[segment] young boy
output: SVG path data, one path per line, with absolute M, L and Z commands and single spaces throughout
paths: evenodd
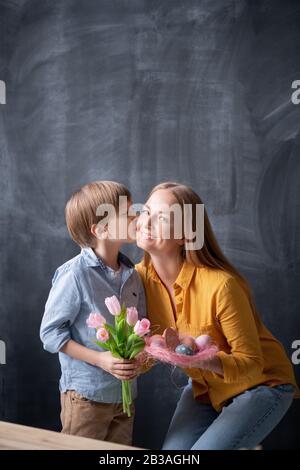
M 115 294 L 127 307 L 134 306 L 138 309 L 140 318 L 146 316 L 145 298 L 142 283 L 130 260 L 118 250 L 124 241 L 134 241 L 130 237 L 121 240 L 116 233 L 124 220 L 127 228 L 131 220 L 127 216 L 127 207 L 119 206 L 119 197 L 124 195 L 131 204 L 131 196 L 129 190 L 121 184 L 109 181 L 97 181 L 86 185 L 72 195 L 66 206 L 65 212 L 67 227 L 72 238 L 81 248 L 81 252 L 58 268 L 55 272 L 41 325 L 40 336 L 46 350 L 52 353 L 59 353 L 62 374 L 60 379 L 62 432 L 82 436 L 130 445 L 132 440 L 133 413 L 130 419 L 122 412 L 121 380 L 132 379 L 132 397 L 137 398 L 136 378 L 140 371 L 137 362 L 114 358 L 109 351 L 102 351 L 92 342 L 95 338 L 95 331 L 87 327 L 86 320 L 91 312 L 101 312 L 109 324 L 113 324 L 114 317 L 108 312 L 104 299 Z M 111 226 L 103 216 L 95 215 L 101 204 L 109 204 L 116 212 L 116 216 L 110 215 L 108 221 L 116 223 Z

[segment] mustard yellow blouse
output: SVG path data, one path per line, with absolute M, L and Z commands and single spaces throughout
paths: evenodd
M 229 399 L 250 388 L 262 384 L 273 386 L 285 383 L 295 384 L 297 388 L 295 397 L 300 399 L 300 391 L 297 386 L 292 365 L 282 345 L 270 332 L 263 323 L 258 314 L 251 308 L 247 295 L 235 277 L 221 270 L 207 267 L 196 267 L 185 261 L 179 274 L 173 286 L 176 304 L 176 315 L 174 315 L 169 293 L 161 281 L 151 263 L 146 266 L 141 262 L 135 266 L 142 278 L 146 293 L 148 317 L 151 321 L 153 332 L 160 334 L 168 327 L 174 327 L 181 333 L 196 337 L 202 334 L 208 334 L 216 341 L 220 350 L 217 354 L 223 365 L 224 377 L 216 373 L 198 368 L 188 368 L 183 370 L 192 378 L 194 398 L 205 403 L 209 402 L 219 412 Z

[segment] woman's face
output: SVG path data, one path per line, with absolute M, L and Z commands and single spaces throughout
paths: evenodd
M 172 192 L 166 189 L 156 191 L 152 194 L 145 204 L 137 221 L 137 232 L 136 241 L 138 246 L 150 254 L 173 254 L 179 252 L 184 242 L 182 238 L 178 238 L 174 230 L 174 217 L 172 211 L 169 210 L 171 206 L 178 205 L 178 203 Z

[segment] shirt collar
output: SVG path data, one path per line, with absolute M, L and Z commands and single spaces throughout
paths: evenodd
M 81 249 L 81 253 L 88 267 L 99 267 L 104 270 L 106 269 L 106 265 L 102 259 L 96 255 L 93 249 L 89 247 L 85 247 Z M 129 268 L 133 268 L 135 266 L 127 256 L 120 252 L 119 251 L 118 257 L 118 261 L 123 264 Z
M 183 289 L 187 289 L 192 279 L 194 273 L 196 269 L 196 266 L 184 260 L 181 271 L 180 271 L 174 284 L 179 286 Z
M 196 266 L 189 263 L 185 260 L 184 261 L 181 270 L 178 275 L 176 280 L 174 284 L 174 287 L 179 286 L 183 289 L 187 289 L 191 281 L 193 275 L 196 268 Z M 147 269 L 148 273 L 151 278 L 156 282 L 161 283 L 161 281 L 155 270 L 151 261 L 150 260 Z

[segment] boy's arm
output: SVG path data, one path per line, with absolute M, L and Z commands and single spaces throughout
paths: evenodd
M 139 366 L 137 362 L 113 357 L 110 351 L 102 352 L 93 350 L 81 345 L 73 340 L 69 340 L 63 346 L 60 351 L 78 360 L 83 361 L 100 368 L 111 374 L 120 380 L 131 380 L 137 376 Z
M 135 362 L 114 358 L 109 351 L 105 352 L 95 351 L 80 344 L 71 339 L 70 327 L 74 322 L 80 310 L 81 302 L 81 293 L 75 275 L 70 271 L 56 272 L 53 280 L 53 284 L 45 307 L 45 311 L 40 328 L 40 336 L 44 345 L 44 349 L 52 353 L 62 352 L 76 359 L 101 368 L 110 373 L 120 380 L 129 380 L 136 376 L 137 370 L 137 365 Z
M 45 306 L 45 310 L 41 324 L 40 331 L 40 337 L 46 351 L 53 353 L 57 353 L 67 341 L 71 340 L 70 328 L 79 313 L 81 304 L 81 297 L 79 287 L 73 271 L 58 272 L 57 270 L 53 279 L 53 284 L 51 289 Z

